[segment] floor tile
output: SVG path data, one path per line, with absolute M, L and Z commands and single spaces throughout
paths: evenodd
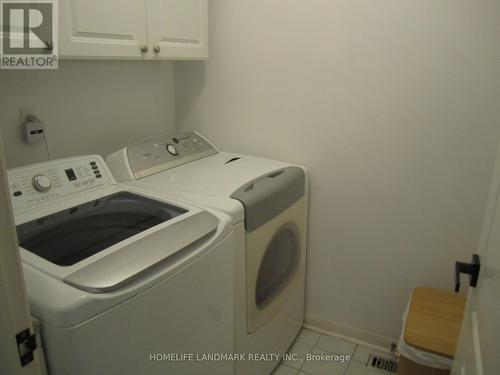
M 390 373 L 383 372 L 373 369 L 368 368 L 363 364 L 359 362 L 353 361 L 349 364 L 346 374 L 347 375 L 379 375 L 388 374 Z
M 338 338 L 325 335 L 321 335 L 315 346 L 317 348 L 328 351 L 328 352 L 336 354 L 347 354 L 351 355 L 355 352 L 356 344 Z
M 297 360 L 291 360 L 283 361 L 284 365 L 292 367 L 296 369 L 300 369 L 303 363 L 303 360 L 306 354 L 312 350 L 313 346 L 303 343 L 304 342 L 295 341 L 295 342 L 292 346 L 288 352 L 290 354 L 297 354 Z
M 297 337 L 296 341 L 302 342 L 309 345 L 315 345 L 321 335 L 320 333 L 304 328 L 303 328 Z
M 301 371 L 313 375 L 343 375 L 346 368 L 349 362 L 336 362 L 332 360 L 316 361 L 305 361 Z M 321 354 L 327 355 L 332 354 L 318 349 L 317 349 L 315 349 L 310 353 L 315 354 Z
M 369 358 L 370 353 L 371 354 L 376 354 L 386 358 L 394 358 L 394 355 L 380 351 L 367 347 L 359 345 L 358 344 L 355 351 L 353 356 L 353 360 L 366 364 Z
M 273 375 L 296 375 L 298 370 L 295 368 L 290 367 L 283 364 L 280 364 L 274 371 L 272 374 Z

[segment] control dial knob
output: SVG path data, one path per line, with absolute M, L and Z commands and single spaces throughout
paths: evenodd
M 37 175 L 33 177 L 32 182 L 33 185 L 36 190 L 41 192 L 45 192 L 51 189 L 51 182 L 49 178 L 47 176 L 43 175 Z
M 179 154 L 175 146 L 171 144 L 167 144 L 166 147 L 167 151 L 172 155 L 175 156 L 179 155 Z

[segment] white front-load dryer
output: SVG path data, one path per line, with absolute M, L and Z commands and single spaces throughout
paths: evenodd
M 41 163 L 8 171 L 9 187 L 19 241 L 24 276 L 32 314 L 39 328 L 50 375 L 88 375 L 92 374 L 119 375 L 156 374 L 233 375 L 233 363 L 226 361 L 207 361 L 197 357 L 198 353 L 228 353 L 234 348 L 233 273 L 233 251 L 232 224 L 229 216 L 213 209 L 204 209 L 163 194 L 115 182 L 101 157 L 85 156 Z
M 180 133 L 160 137 L 134 144 L 114 153 L 107 158 L 108 165 L 117 180 L 144 187 L 152 191 L 167 192 L 196 203 L 211 207 L 227 213 L 232 217 L 234 229 L 235 321 L 235 352 L 245 356 L 234 364 L 236 373 L 261 375 L 270 373 L 279 361 L 279 356 L 287 351 L 303 324 L 308 200 L 308 174 L 305 168 L 287 163 L 244 155 L 219 152 L 210 142 L 197 133 Z

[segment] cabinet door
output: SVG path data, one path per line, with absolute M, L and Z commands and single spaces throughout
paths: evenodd
M 117 58 L 146 58 L 148 54 L 141 51 L 141 46 L 147 46 L 146 7 L 145 0 L 64 0 L 59 2 L 60 55 L 64 58 L 78 57 Z
M 151 55 L 156 58 L 178 59 L 203 59 L 208 57 L 208 7 L 207 0 L 147 0 L 148 36 L 150 47 Z

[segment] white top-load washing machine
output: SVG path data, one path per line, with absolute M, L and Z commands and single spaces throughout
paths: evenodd
M 247 354 L 246 360 L 236 362 L 236 374 L 269 374 L 277 363 L 277 358 L 250 356 L 256 353 L 280 354 L 287 351 L 303 324 L 308 197 L 308 176 L 306 168 L 282 162 L 243 155 L 219 152 L 215 147 L 198 133 L 188 132 L 164 136 L 134 144 L 108 156 L 107 162 L 114 176 L 120 181 L 130 181 L 131 186 L 139 186 L 159 192 L 169 192 L 185 199 L 228 213 L 233 218 L 235 246 L 235 352 Z
M 231 218 L 213 209 L 203 209 L 171 197 L 129 185 L 117 184 L 100 156 L 88 156 L 60 160 L 9 170 L 8 177 L 18 236 L 25 280 L 32 314 L 39 326 L 50 375 L 78 375 L 101 374 L 106 375 L 169 374 L 233 374 L 233 366 L 231 362 L 200 361 L 196 353 L 231 352 L 233 348 L 233 244 Z

